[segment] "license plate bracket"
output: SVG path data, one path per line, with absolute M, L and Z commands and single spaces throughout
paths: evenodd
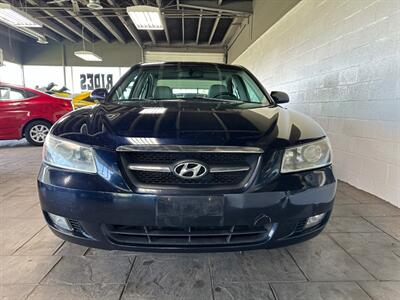
M 162 196 L 158 198 L 156 208 L 156 219 L 158 226 L 222 226 L 224 218 L 224 196 Z

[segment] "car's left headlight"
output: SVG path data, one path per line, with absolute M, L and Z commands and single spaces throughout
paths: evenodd
M 43 149 L 43 161 L 47 164 L 57 167 L 87 173 L 96 173 L 97 171 L 94 155 L 94 149 L 88 146 L 68 140 L 57 137 L 51 134 L 48 134 L 45 141 Z
M 281 169 L 281 173 L 287 173 L 307 170 L 314 169 L 326 166 L 332 163 L 331 147 L 328 138 L 325 137 L 317 141 L 285 149 L 282 161 Z

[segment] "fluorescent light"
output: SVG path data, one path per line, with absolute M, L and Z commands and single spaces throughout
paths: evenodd
M 46 38 L 47 37 L 38 36 L 37 43 L 42 44 L 48 44 L 48 42 Z
M 42 27 L 42 24 L 26 13 L 20 10 L 9 4 L 0 3 L 0 22 L 2 22 L 15 27 Z
M 89 0 L 89 2 L 86 6 L 90 9 L 95 10 L 99 10 L 103 9 L 103 7 L 100 2 L 100 0 Z
M 164 29 L 162 24 L 161 17 L 160 9 L 157 7 L 142 5 L 137 6 L 133 6 L 127 7 L 127 12 L 130 17 L 138 30 L 162 30 Z
M 84 51 L 76 51 L 75 50 L 74 55 L 86 61 L 98 61 L 96 62 L 102 61 L 102 58 L 96 54 L 90 51 L 86 51 L 82 50 Z

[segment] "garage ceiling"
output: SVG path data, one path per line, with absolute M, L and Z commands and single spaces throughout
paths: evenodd
M 87 7 L 89 0 L 57 0 L 49 1 L 37 0 L 15 1 L 0 0 L 0 2 L 12 4 L 40 21 L 45 25 L 41 28 L 29 28 L 28 33 L 22 29 L 17 30 L 13 27 L 6 31 L 4 25 L 0 25 L 0 31 L 11 32 L 10 36 L 28 42 L 35 42 L 35 33 L 60 43 L 66 40 L 77 43 L 83 39 L 88 42 L 102 41 L 107 43 L 118 42 L 124 44 L 135 40 L 141 47 L 152 46 L 168 47 L 181 46 L 195 46 L 208 48 L 228 46 L 239 32 L 243 21 L 247 21 L 252 12 L 252 0 L 124 0 L 120 1 L 114 0 L 101 0 L 100 4 L 104 7 L 100 10 L 92 10 Z M 165 30 L 137 30 L 135 26 L 127 14 L 126 7 L 136 5 L 145 5 L 158 6 L 161 11 Z

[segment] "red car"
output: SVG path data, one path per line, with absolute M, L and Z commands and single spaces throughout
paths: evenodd
M 25 137 L 31 144 L 39 146 L 43 144 L 44 140 L 52 125 L 55 122 L 62 116 L 72 110 L 71 100 L 54 97 L 36 90 L 7 84 L 0 82 L 0 140 L 20 139 Z

